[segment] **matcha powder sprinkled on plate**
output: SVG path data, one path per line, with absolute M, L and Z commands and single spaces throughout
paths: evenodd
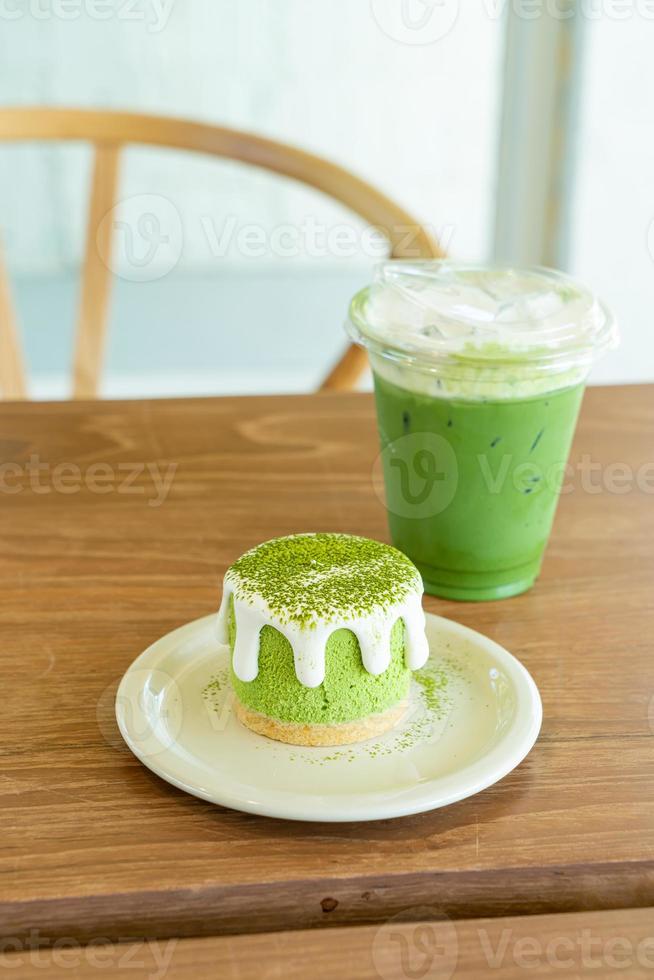
M 340 617 L 366 616 L 378 609 L 387 609 L 422 587 L 419 573 L 411 561 L 401 552 L 391 546 L 367 538 L 335 533 L 296 534 L 265 542 L 246 553 L 231 566 L 226 577 L 240 599 L 251 602 L 257 595 L 263 598 L 272 612 L 283 622 L 293 623 L 306 629 L 321 620 L 327 621 Z

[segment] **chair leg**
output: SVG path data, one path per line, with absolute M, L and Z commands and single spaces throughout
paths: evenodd
M 109 259 L 111 254 L 113 229 L 113 222 L 104 220 L 114 205 L 118 178 L 120 147 L 111 145 L 96 147 L 92 189 L 88 217 L 86 252 L 82 282 L 73 378 L 73 394 L 75 398 L 97 398 L 104 350 L 112 275 Z
M 16 317 L 5 262 L 0 248 L 0 392 L 5 398 L 19 400 L 27 398 L 23 360 L 19 338 Z
M 345 353 L 322 382 L 319 388 L 320 391 L 354 391 L 368 367 L 368 359 L 366 351 L 357 345 L 351 343 Z

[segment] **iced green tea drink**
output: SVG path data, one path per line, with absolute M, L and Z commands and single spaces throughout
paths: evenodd
M 353 337 L 368 348 L 373 369 L 387 509 L 392 540 L 420 569 L 427 593 L 463 600 L 497 599 L 526 591 L 537 578 L 551 528 L 588 371 L 599 354 L 616 343 L 616 325 L 607 310 L 585 287 L 552 270 L 489 269 L 445 262 L 389 262 L 379 267 L 373 284 L 353 298 L 348 329 Z

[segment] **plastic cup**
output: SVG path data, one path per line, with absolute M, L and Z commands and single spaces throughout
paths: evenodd
M 598 355 L 617 344 L 617 328 L 609 311 L 585 287 L 560 273 L 545 269 L 486 268 L 436 261 L 415 263 L 389 262 L 378 267 L 373 284 L 353 297 L 347 329 L 351 336 L 368 349 L 373 370 L 387 511 L 392 540 L 419 568 L 428 594 L 463 600 L 484 600 L 508 597 L 529 589 L 537 578 L 551 528 L 587 377 Z

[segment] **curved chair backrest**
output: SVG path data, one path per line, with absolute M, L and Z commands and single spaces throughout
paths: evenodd
M 187 150 L 235 160 L 287 176 L 315 188 L 339 202 L 384 233 L 389 240 L 390 254 L 397 258 L 441 257 L 443 253 L 438 243 L 412 217 L 382 193 L 338 165 L 294 147 L 248 133 L 182 119 L 128 113 L 66 109 L 14 108 L 0 110 L 0 141 L 81 141 L 93 143 L 95 153 L 87 226 L 87 236 L 79 308 L 73 372 L 73 398 L 97 398 L 103 356 L 111 275 L 107 258 L 111 255 L 113 224 L 102 220 L 116 203 L 120 158 L 123 148 L 133 143 Z M 7 398 L 26 398 L 25 378 L 16 321 L 6 271 L 0 254 L 0 390 Z M 364 351 L 351 344 L 320 386 L 324 389 L 345 390 L 354 387 L 367 365 Z

